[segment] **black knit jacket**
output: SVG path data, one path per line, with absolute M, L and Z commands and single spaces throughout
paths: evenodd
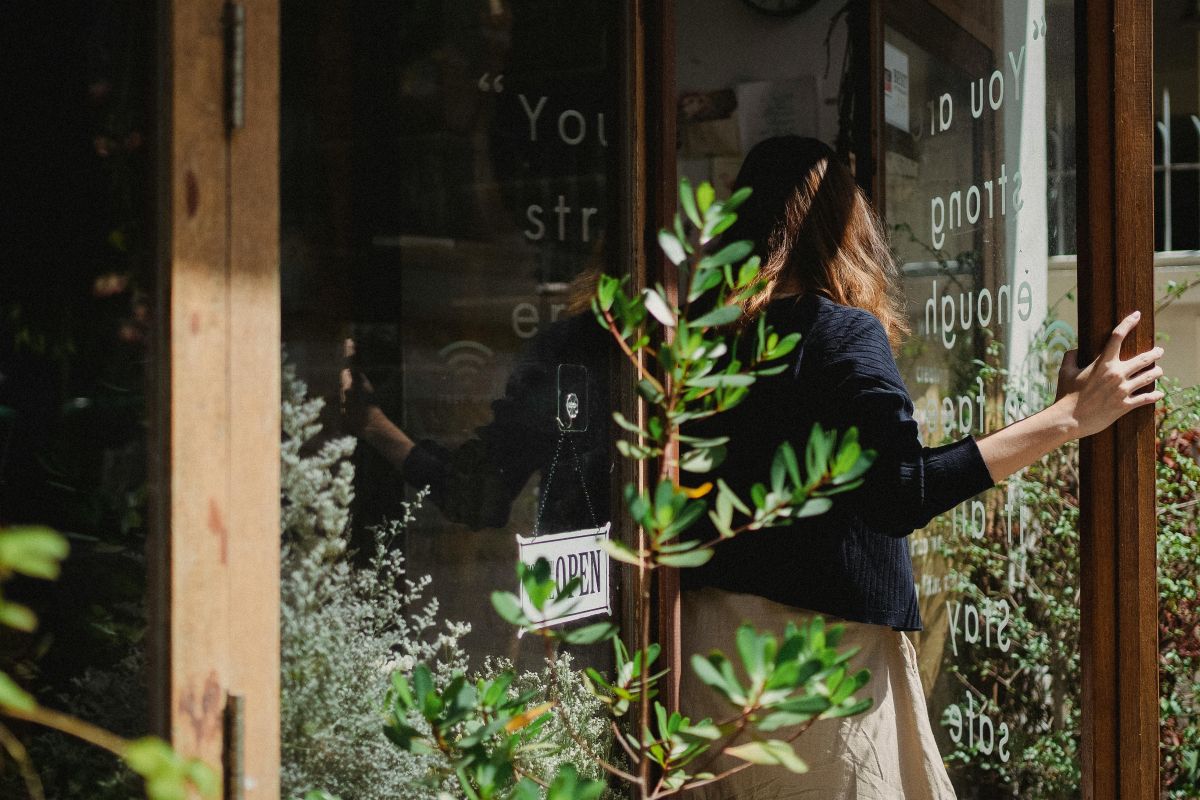
M 741 406 L 704 422 L 696 434 L 729 436 L 728 457 L 715 473 L 746 498 L 753 482 L 766 482 L 777 445 L 788 439 L 802 455 L 814 422 L 841 431 L 855 425 L 862 445 L 878 452 L 861 488 L 835 497 L 831 511 L 784 527 L 746 533 L 717 546 L 714 558 L 704 567 L 682 570 L 683 588 L 711 587 L 761 596 L 777 602 L 854 621 L 919 631 L 921 623 L 906 536 L 938 515 L 994 485 L 973 437 L 932 449 L 921 445 L 911 403 L 880 321 L 868 312 L 840 305 L 814 294 L 777 302 L 768 309 L 768 320 L 781 335 L 797 330 L 803 336 L 784 373 L 758 380 Z

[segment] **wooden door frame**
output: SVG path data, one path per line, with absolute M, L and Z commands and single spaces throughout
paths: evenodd
M 230 130 L 226 110 L 226 46 L 228 5 L 220 0 L 161 0 L 158 4 L 157 248 L 159 269 L 151 464 L 155 467 L 151 514 L 148 654 L 152 728 L 186 754 L 202 758 L 238 783 L 225 786 L 226 798 L 277 798 L 279 794 L 279 491 L 280 401 L 278 201 L 279 25 L 278 0 L 260 0 L 240 6 L 244 12 L 244 124 Z
M 1082 756 L 1084 797 L 1153 799 L 1159 796 L 1158 600 L 1156 551 L 1154 411 L 1143 407 L 1081 443 L 1081 544 Z M 1152 5 L 1134 0 L 1076 0 L 1076 94 L 1078 174 L 1078 262 L 1081 362 L 1091 358 L 1102 348 L 1116 322 L 1135 309 L 1142 310 L 1142 322 L 1125 343 L 1124 356 L 1154 345 L 1153 78 Z

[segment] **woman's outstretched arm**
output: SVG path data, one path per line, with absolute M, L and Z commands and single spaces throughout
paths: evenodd
M 1140 312 L 1133 312 L 1118 324 L 1102 352 L 1092 363 L 1081 369 L 1076 363 L 1077 351 L 1066 352 L 1059 374 L 1056 401 L 1045 409 L 977 440 L 978 447 L 993 480 L 998 482 L 1073 439 L 1085 437 L 1103 430 L 1132 409 L 1153 404 L 1164 397 L 1160 390 L 1137 393 L 1164 375 L 1156 362 L 1164 353 L 1159 346 L 1124 361 L 1120 358 L 1122 342 L 1140 321 Z

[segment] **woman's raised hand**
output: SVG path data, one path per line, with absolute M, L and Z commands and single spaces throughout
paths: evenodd
M 1115 328 L 1101 353 L 1093 362 L 1082 368 L 1078 367 L 1076 350 L 1067 351 L 1059 372 L 1056 404 L 1063 404 L 1077 426 L 1076 436 L 1083 437 L 1102 431 L 1132 409 L 1152 404 L 1165 397 L 1161 390 L 1141 391 L 1163 376 L 1163 369 L 1156 364 L 1165 351 L 1159 346 L 1127 359 L 1121 359 L 1120 352 L 1124 340 L 1140 321 L 1141 313 L 1135 311 L 1122 320 Z

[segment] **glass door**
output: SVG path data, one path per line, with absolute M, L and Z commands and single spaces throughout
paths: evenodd
M 899 357 L 926 445 L 986 433 L 1033 413 L 1053 400 L 1053 380 L 1062 353 L 1076 344 L 1073 8 L 1071 4 L 999 0 L 987 3 L 909 2 L 883 5 L 881 150 L 884 217 L 899 261 L 914 334 Z M 909 540 L 925 630 L 915 636 L 932 724 L 960 797 L 1072 797 L 1080 794 L 1079 489 L 1077 446 L 1070 445 L 945 515 Z

